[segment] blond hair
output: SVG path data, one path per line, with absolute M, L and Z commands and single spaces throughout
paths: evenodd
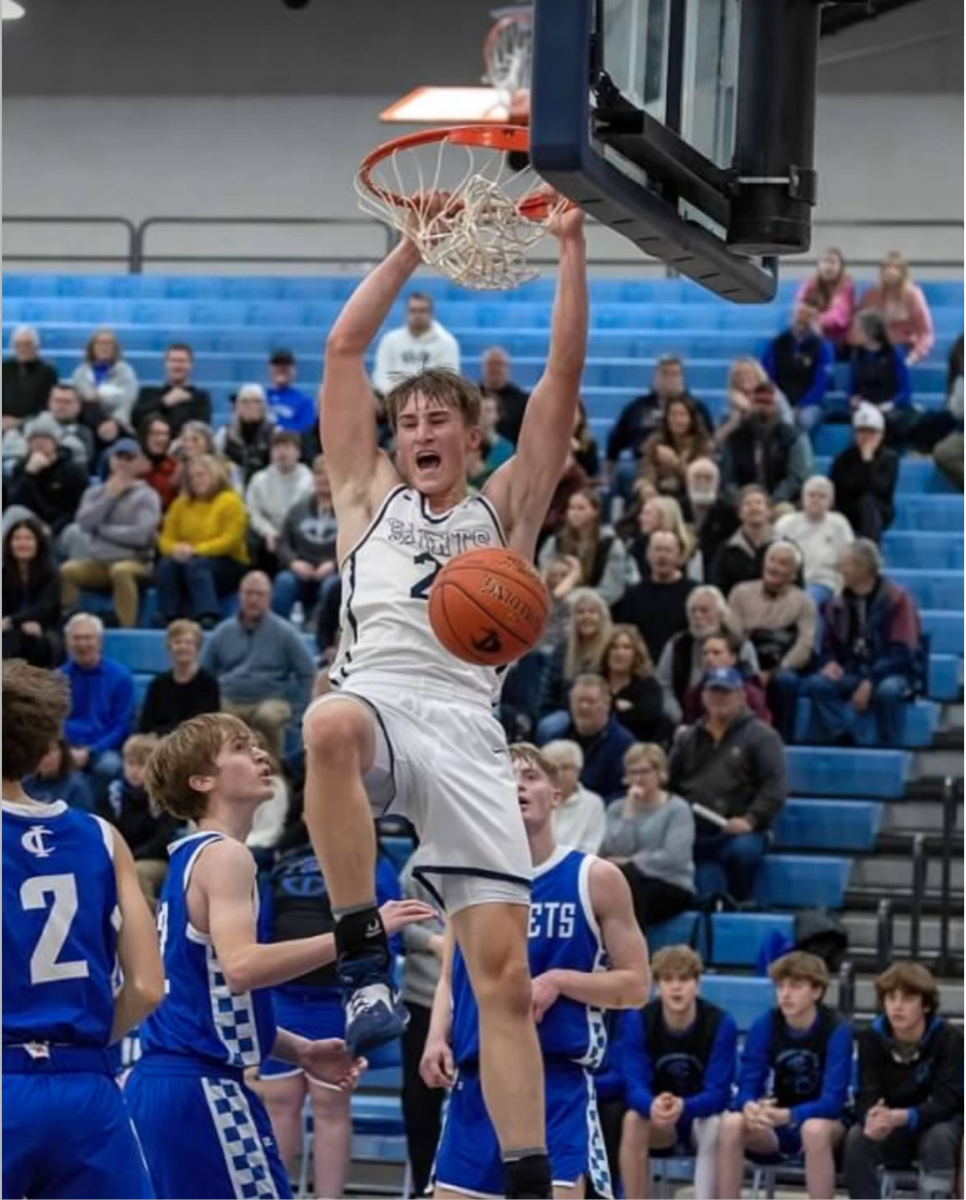
M 586 587 L 574 589 L 570 596 L 570 616 L 568 624 L 564 665 L 564 678 L 572 681 L 580 671 L 589 669 L 595 671 L 600 662 L 604 647 L 610 639 L 613 627 L 609 607 L 596 590 Z M 583 645 L 579 644 L 575 617 L 577 606 L 585 602 L 592 603 L 599 611 L 601 618 L 600 630 L 588 644 Z
M 598 666 L 601 674 L 607 677 L 608 671 L 608 659 L 612 648 L 618 638 L 627 638 L 632 644 L 634 655 L 631 673 L 634 677 L 646 678 L 653 675 L 654 667 L 653 660 L 647 645 L 638 628 L 631 624 L 621 623 L 614 625 L 602 651 Z
M 230 489 L 229 472 L 228 464 L 215 455 L 204 453 L 193 457 L 185 462 L 183 469 L 182 494 L 192 499 L 198 498 L 192 489 L 190 478 L 192 469 L 201 466 L 207 470 L 212 480 L 212 490 L 208 499 Z
M 685 522 L 680 504 L 675 498 L 667 496 L 652 496 L 644 503 L 655 506 L 661 515 L 658 526 L 654 532 L 671 532 L 677 536 L 681 547 L 682 562 L 687 562 L 693 554 L 696 546 L 695 536 Z
M 651 969 L 654 980 L 659 982 L 669 978 L 700 979 L 704 969 L 704 964 L 698 952 L 687 946 L 682 944 L 665 947 L 656 953 L 651 961 Z
M 167 629 L 166 636 L 166 643 L 169 647 L 174 639 L 184 636 L 190 636 L 194 638 L 198 647 L 202 646 L 204 635 L 201 626 L 195 621 L 185 618 L 180 618 L 171 622 Z
M 655 743 L 635 743 L 626 750 L 623 760 L 623 764 L 625 772 L 638 763 L 646 763 L 653 767 L 661 783 L 665 783 L 668 777 L 668 759 L 663 749 Z
M 769 977 L 776 984 L 786 980 L 807 982 L 821 989 L 823 994 L 829 983 L 829 973 L 826 963 L 816 955 L 805 951 L 793 951 L 773 961 L 768 968 Z
M 122 751 L 123 758 L 141 766 L 146 764 L 160 740 L 156 734 L 136 733 L 127 738 L 123 744 Z
M 558 765 L 553 761 L 536 746 L 531 743 L 522 742 L 510 744 L 509 751 L 511 762 L 522 762 L 532 767 L 544 775 L 552 785 L 556 787 L 558 780 Z
M 460 413 L 467 427 L 477 427 L 480 421 L 481 393 L 475 384 L 451 370 L 444 368 L 429 368 L 398 383 L 387 393 L 384 403 L 391 430 L 396 433 L 400 413 L 412 397 L 422 395 L 430 406 L 452 409 Z

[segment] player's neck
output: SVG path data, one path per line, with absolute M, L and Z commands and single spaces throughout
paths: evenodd
M 24 790 L 20 781 L 16 780 L 2 779 L 2 800 L 6 802 L 19 804 L 30 803 L 31 799 Z
M 255 814 L 258 804 L 253 802 L 247 803 L 233 803 L 218 796 L 209 801 L 208 811 L 198 822 L 198 829 L 203 832 L 219 832 L 244 843 L 251 831 Z
M 557 849 L 553 831 L 552 824 L 548 823 L 546 827 L 533 833 L 528 833 L 532 865 L 537 868 L 550 859 Z
M 697 1007 L 696 1002 L 681 1012 L 674 1012 L 662 1007 L 662 1017 L 665 1027 L 676 1032 L 684 1031 L 694 1024 L 697 1018 Z
M 466 499 L 468 491 L 465 479 L 461 479 L 445 492 L 431 496 L 423 494 L 424 502 L 429 511 L 436 514 L 448 512 Z

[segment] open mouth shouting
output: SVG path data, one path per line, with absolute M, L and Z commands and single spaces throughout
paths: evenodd
M 416 452 L 415 461 L 417 469 L 421 471 L 433 471 L 438 469 L 441 465 L 441 457 L 438 452 L 431 450 L 425 450 Z

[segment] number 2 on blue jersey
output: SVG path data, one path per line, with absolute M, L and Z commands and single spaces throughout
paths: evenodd
M 57 961 L 67 939 L 79 905 L 75 874 L 36 876 L 24 880 L 20 890 L 20 900 L 24 911 L 44 910 L 50 905 L 50 912 L 30 960 L 30 982 L 34 985 L 88 977 L 90 968 L 85 960 Z

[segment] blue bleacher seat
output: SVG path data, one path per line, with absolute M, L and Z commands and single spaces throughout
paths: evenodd
M 106 655 L 127 666 L 136 673 L 155 674 L 170 670 L 170 664 L 166 647 L 166 633 L 162 630 L 137 629 L 133 630 L 107 629 L 104 635 L 104 651 Z
M 712 932 L 711 947 L 707 943 L 703 926 L 697 928 L 698 914 L 688 912 L 648 929 L 648 944 L 652 954 L 664 947 L 677 944 L 696 945 L 708 966 L 745 967 L 757 967 L 763 944 L 775 934 L 789 939 L 793 936 L 794 918 L 788 914 L 754 913 L 716 913 L 711 915 Z
M 872 850 L 882 822 L 883 806 L 873 801 L 837 798 L 788 799 L 775 825 L 775 849 L 801 849 L 867 852 Z
M 852 867 L 851 860 L 843 857 L 794 855 L 773 853 L 765 857 L 757 877 L 754 896 L 759 903 L 766 906 L 791 907 L 825 906 L 838 908 L 842 906 Z
M 768 978 L 706 974 L 701 981 L 701 993 L 704 998 L 728 1011 L 734 1019 L 741 1033 L 746 1033 L 755 1020 L 774 1005 L 774 987 Z
M 964 576 L 962 571 L 941 570 L 890 569 L 888 573 L 892 580 L 910 592 L 921 609 L 933 609 L 943 611 L 961 611 L 963 607 L 964 585 Z
M 905 705 L 903 710 L 899 746 L 909 749 L 929 747 L 938 728 L 940 712 L 937 704 L 928 700 L 916 700 Z M 879 745 L 878 732 L 874 716 L 870 711 L 856 717 L 854 725 L 854 735 L 857 747 L 875 747 Z M 812 708 L 811 701 L 805 697 L 798 700 L 795 727 L 795 742 L 806 743 L 810 740 Z
M 822 748 L 791 746 L 786 750 L 790 793 L 799 796 L 834 796 L 883 799 L 899 799 L 904 793 L 911 766 L 911 755 L 904 750 Z

